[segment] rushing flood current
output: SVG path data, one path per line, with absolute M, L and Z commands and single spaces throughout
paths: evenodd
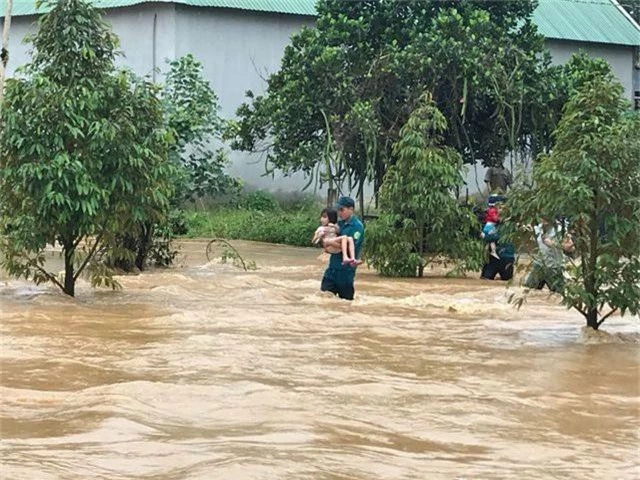
M 537 291 L 519 312 L 508 304 L 506 284 L 469 279 L 388 280 L 364 269 L 358 272 L 356 300 L 350 304 L 318 293 L 322 267 L 316 250 L 236 242 L 243 254 L 257 263 L 259 270 L 246 273 L 229 265 L 205 262 L 203 242 L 186 242 L 180 267 L 118 278 L 125 289 L 119 292 L 96 290 L 81 282 L 75 301 L 50 288 L 7 279 L 0 282 L 1 358 L 0 479 L 152 479 L 156 480 L 215 479 L 640 479 L 640 391 L 639 320 L 632 317 L 611 317 L 598 334 L 585 332 L 580 316 L 557 305 L 557 299 Z

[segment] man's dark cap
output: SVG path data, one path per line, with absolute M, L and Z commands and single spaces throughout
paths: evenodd
M 355 203 L 353 199 L 350 197 L 344 196 L 339 198 L 337 202 L 335 207 L 336 209 L 345 208 L 353 208 L 355 207 Z

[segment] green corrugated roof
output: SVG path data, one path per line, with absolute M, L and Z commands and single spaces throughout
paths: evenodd
M 315 16 L 316 12 L 315 7 L 316 0 L 180 0 L 175 3 L 178 3 L 193 6 L 212 7 L 238 9 L 266 12 L 311 16 Z
M 173 3 L 198 7 L 226 8 L 297 15 L 314 16 L 316 12 L 315 7 L 315 0 L 151 0 L 90 0 L 95 6 L 102 8 L 113 8 L 136 5 L 143 3 Z M 13 16 L 32 15 L 45 12 L 44 8 L 36 9 L 35 0 L 14 0 L 13 7 Z M 0 0 L 0 19 L 4 15 L 6 0 Z
M 34 0 L 14 0 L 13 5 L 12 16 L 21 16 L 38 14 L 46 11 L 46 8 L 37 9 Z M 90 2 L 101 8 L 114 8 L 128 6 L 143 2 L 144 0 L 137 1 L 125 0 L 98 0 Z M 4 16 L 6 5 L 6 0 L 0 0 L 0 16 Z
M 540 0 L 538 6 L 533 15 L 533 20 L 542 35 L 548 38 L 610 44 L 633 45 L 640 45 L 640 30 L 609 0 Z
M 533 19 L 542 34 L 548 38 L 610 44 L 631 45 L 640 45 L 640 29 L 627 18 L 611 0 L 539 0 L 539 7 L 534 11 Z M 174 3 L 199 7 L 225 8 L 310 16 L 315 15 L 315 0 L 155 0 L 155 3 Z M 43 12 L 35 10 L 35 0 L 14 0 L 14 16 L 31 15 Z M 134 5 L 142 3 L 153 3 L 146 0 L 92 0 L 95 5 L 102 8 L 114 8 Z M 0 19 L 4 13 L 6 0 L 0 0 Z

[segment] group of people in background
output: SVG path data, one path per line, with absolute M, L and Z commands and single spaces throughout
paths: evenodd
M 513 182 L 512 174 L 501 165 L 488 168 L 484 179 L 488 192 L 500 192 L 496 194 L 489 194 L 488 207 L 484 215 L 481 237 L 487 245 L 488 255 L 481 273 L 481 279 L 494 280 L 498 274 L 501 280 L 510 280 L 514 275 L 515 251 L 512 244 L 500 239 L 500 225 L 501 221 L 500 214 L 502 204 L 507 198 L 499 193 L 506 192 Z
M 360 255 L 364 237 L 364 228 L 362 222 L 354 215 L 355 201 L 350 197 L 341 197 L 334 208 L 328 208 L 321 211 L 320 225 L 316 231 L 312 241 L 322 246 L 330 256 L 329 264 L 322 278 L 321 291 L 329 292 L 343 299 L 353 300 L 355 291 L 354 284 L 357 265 L 361 264 Z M 533 257 L 533 268 L 523 284 L 528 288 L 541 289 L 546 285 L 551 291 L 560 291 L 563 286 L 563 267 L 566 255 L 571 255 L 575 247 L 571 236 L 566 234 L 568 225 L 565 219 L 558 218 L 554 219 L 542 218 L 539 224 L 533 228 L 538 250 Z M 515 252 L 513 244 L 501 237 L 501 209 L 506 197 L 499 193 L 490 195 L 484 216 L 481 237 L 485 242 L 487 250 L 487 259 L 482 269 L 481 279 L 494 280 L 497 276 L 504 281 L 512 279 L 514 274 Z M 486 173 L 485 181 L 490 192 L 506 192 L 512 182 L 512 175 L 502 166 L 490 168 Z
M 532 268 L 524 283 L 525 288 L 541 289 L 546 286 L 552 291 L 557 292 L 562 290 L 564 284 L 563 269 L 567 256 L 573 255 L 575 248 L 574 238 L 569 233 L 569 223 L 565 218 L 558 216 L 552 219 L 544 217 L 540 219 L 540 223 L 532 228 L 538 251 L 532 255 Z M 510 280 L 514 275 L 515 251 L 513 245 L 509 242 L 500 238 L 501 205 L 507 198 L 500 194 L 490 194 L 487 209 L 484 216 L 484 223 L 481 236 L 487 246 L 487 260 L 484 265 L 481 274 L 482 279 L 493 280 L 498 276 L 503 280 Z M 502 166 L 489 168 L 485 177 L 485 181 L 490 192 L 506 192 L 512 182 L 511 174 Z

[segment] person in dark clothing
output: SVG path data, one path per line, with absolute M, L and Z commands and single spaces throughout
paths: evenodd
M 355 292 L 354 286 L 357 263 L 344 263 L 342 253 L 338 252 L 331 255 L 328 267 L 325 272 L 321 284 L 321 291 L 327 291 L 332 293 L 342 299 L 353 300 Z M 338 224 L 340 235 L 348 236 L 353 238 L 355 250 L 355 258 L 359 261 L 364 235 L 364 228 L 362 223 L 354 214 L 355 201 L 349 197 L 341 197 L 336 205 L 336 209 L 340 218 Z
M 485 234 L 483 239 L 487 247 L 495 241 L 497 258 L 488 254 L 488 262 L 483 266 L 481 274 L 481 279 L 494 280 L 497 274 L 504 281 L 510 280 L 513 276 L 515 259 L 515 252 L 512 244 L 504 241 L 500 242 L 499 235 L 500 223 L 492 231 Z
M 510 187 L 513 182 L 512 174 L 501 165 L 490 167 L 486 172 L 484 181 L 487 186 L 489 193 L 495 193 L 497 192 L 506 193 L 508 188 Z

